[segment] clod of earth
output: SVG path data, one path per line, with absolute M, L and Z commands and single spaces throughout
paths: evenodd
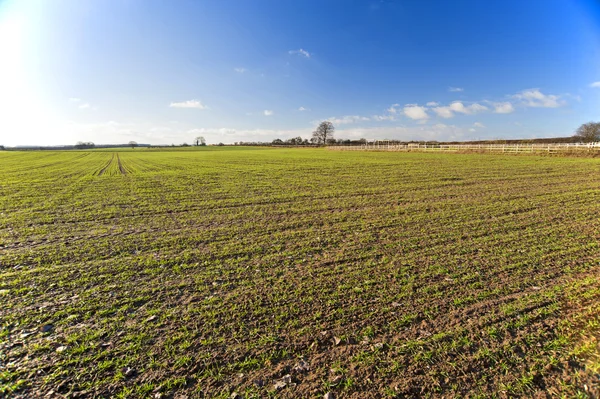
M 291 375 L 287 374 L 279 380 L 274 383 L 273 387 L 275 390 L 279 390 L 284 388 L 287 386 L 296 385 L 294 384 L 293 384 Z
M 303 359 L 301 359 L 294 367 L 293 369 L 296 371 L 301 372 L 305 372 L 310 370 L 310 366 L 308 362 L 307 362 Z
M 136 375 L 137 375 L 137 371 L 135 369 L 128 367 L 124 367 L 122 370 L 123 375 L 127 377 L 132 377 Z

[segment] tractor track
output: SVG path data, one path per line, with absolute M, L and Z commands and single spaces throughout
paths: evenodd
M 99 176 L 103 175 L 108 168 L 109 168 L 113 161 L 114 157 L 114 153 L 113 153 L 111 158 L 107 164 L 99 171 L 98 176 Z

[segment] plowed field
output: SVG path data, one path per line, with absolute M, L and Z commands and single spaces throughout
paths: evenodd
M 0 397 L 243 398 L 353 398 L 598 397 L 600 314 L 600 160 L 501 155 L 338 152 L 316 149 L 210 148 L 166 151 L 143 149 L 113 151 L 31 152 L 0 152 Z

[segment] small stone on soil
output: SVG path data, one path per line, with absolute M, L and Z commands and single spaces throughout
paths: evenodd
M 342 340 L 338 337 L 334 337 L 334 342 L 336 346 L 341 344 Z
M 23 332 L 20 334 L 20 338 L 25 338 L 34 334 L 36 333 L 34 332 Z
M 68 348 L 65 346 L 60 346 L 56 348 L 56 353 L 57 351 L 59 353 L 64 351 Z
M 323 397 L 323 399 L 335 399 L 335 397 L 333 393 L 329 392 L 327 392 Z
M 127 377 L 131 377 L 135 375 L 136 374 L 136 370 L 128 367 L 122 369 L 123 374 Z
M 159 318 L 158 317 L 157 315 L 153 315 L 149 317 L 144 321 L 149 322 L 153 321 Z
M 273 386 L 275 390 L 279 390 L 284 388 L 287 386 L 292 384 L 292 380 L 291 375 L 287 374 L 279 381 L 275 382 L 275 383 Z
M 382 349 L 384 348 L 384 344 L 385 343 L 379 342 L 375 344 L 374 343 L 374 348 L 377 349 Z
M 242 396 L 236 392 L 234 392 L 230 395 L 230 399 L 242 399 Z
M 44 333 L 51 331 L 55 327 L 51 324 L 47 324 L 43 326 L 40 329 L 41 332 Z

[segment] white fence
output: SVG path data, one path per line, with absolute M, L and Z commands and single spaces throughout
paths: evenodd
M 331 150 L 350 151 L 404 151 L 427 152 L 489 152 L 512 153 L 567 153 L 572 152 L 583 153 L 587 152 L 596 153 L 600 153 L 600 142 L 590 143 L 561 143 L 539 144 L 393 144 L 385 143 L 371 143 L 353 146 L 328 146 L 327 148 Z

